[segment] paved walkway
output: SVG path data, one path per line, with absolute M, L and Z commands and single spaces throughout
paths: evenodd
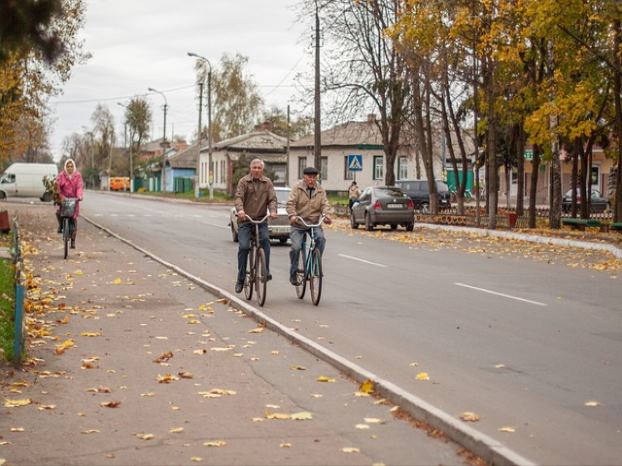
M 467 460 L 460 447 L 404 418 L 392 405 L 372 397 L 357 396 L 358 386 L 321 361 L 257 324 L 197 286 L 91 226 L 81 221 L 77 244 L 67 261 L 62 260 L 62 247 L 49 206 L 10 206 L 9 210 L 18 210 L 25 240 L 33 247 L 25 247 L 32 276 L 29 363 L 25 369 L 11 373 L 5 364 L 0 388 L 4 402 L 0 419 L 0 463 L 13 464 L 140 465 L 163 464 L 277 464 L 281 465 L 464 464 Z

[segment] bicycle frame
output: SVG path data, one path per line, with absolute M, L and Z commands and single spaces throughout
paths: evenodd
M 254 234 L 251 235 L 250 244 L 249 256 L 247 264 L 250 265 L 246 271 L 245 290 L 246 299 L 252 299 L 253 285 L 257 292 L 258 303 L 261 307 L 265 303 L 266 295 L 266 277 L 264 276 L 265 270 L 259 270 L 259 267 L 265 267 L 265 252 L 259 242 L 259 225 L 265 222 L 269 216 L 268 213 L 265 217 L 257 221 L 246 215 L 245 218 L 254 225 Z M 258 265 L 260 261 L 262 265 Z
M 317 224 L 307 224 L 301 217 L 297 216 L 296 219 L 307 228 L 303 239 L 301 251 L 303 266 L 301 281 L 300 285 L 296 285 L 296 291 L 299 299 L 303 299 L 306 288 L 306 283 L 309 282 L 310 291 L 313 304 L 317 306 L 320 299 L 322 288 L 322 276 L 321 254 L 317 248 L 317 242 L 315 238 L 315 229 L 319 228 L 324 219 L 323 215 Z

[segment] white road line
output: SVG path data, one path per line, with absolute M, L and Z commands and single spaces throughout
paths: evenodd
M 457 282 L 454 282 L 455 285 L 483 292 L 516 300 L 536 305 L 543 306 L 547 306 L 547 304 L 518 297 L 510 295 L 489 290 L 469 285 Z
M 388 266 L 386 265 L 373 262 L 363 259 L 343 254 L 338 254 L 338 256 L 348 259 L 357 261 L 371 265 L 378 266 L 378 267 L 387 268 Z

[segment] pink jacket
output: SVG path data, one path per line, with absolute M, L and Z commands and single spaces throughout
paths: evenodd
M 83 182 L 81 174 L 79 172 L 75 171 L 71 179 L 64 169 L 58 176 L 56 181 L 60 195 L 63 197 L 74 198 L 83 198 Z M 77 202 L 73 219 L 77 219 L 79 215 L 79 204 Z

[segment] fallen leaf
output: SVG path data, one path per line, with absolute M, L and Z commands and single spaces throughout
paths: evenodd
M 26 399 L 5 399 L 4 406 L 5 407 L 9 408 L 26 406 L 31 404 L 32 400 L 28 398 Z
M 290 415 L 286 413 L 270 413 L 266 412 L 265 415 L 266 419 L 286 420 L 290 420 Z
M 222 440 L 215 440 L 213 441 L 204 442 L 203 445 L 203 446 L 214 447 L 219 447 L 226 446 L 226 441 Z
M 372 394 L 374 390 L 374 382 L 371 380 L 367 379 L 360 385 L 359 390 L 360 392 L 368 394 Z
M 357 448 L 353 447 L 346 447 L 342 448 L 342 451 L 346 453 L 358 453 L 361 451 Z
M 184 428 L 182 427 L 177 427 L 169 430 L 170 433 L 180 433 L 184 431 Z
M 591 401 L 587 401 L 583 404 L 587 407 L 593 407 L 602 406 L 602 403 L 598 402 L 600 401 L 593 400 L 589 400 Z
M 101 336 L 101 333 L 97 332 L 82 332 L 81 331 L 80 336 L 89 337 L 94 337 Z
M 158 383 L 162 383 L 167 384 L 173 381 L 179 380 L 179 378 L 171 374 L 167 374 L 163 375 L 158 374 L 157 379 Z
M 48 405 L 42 405 L 37 408 L 37 409 L 41 411 L 48 410 L 52 410 L 56 408 L 56 405 L 52 404 Z
M 212 351 L 221 352 L 223 352 L 229 351 L 233 348 L 229 347 L 214 347 L 209 349 Z
M 155 435 L 151 434 L 148 434 L 140 433 L 135 435 L 142 440 L 150 440 L 155 438 Z
M 90 429 L 80 432 L 83 434 L 87 434 L 98 433 L 101 431 L 97 429 Z
M 265 329 L 265 327 L 264 326 L 260 326 L 258 327 L 248 331 L 248 333 L 262 333 Z
M 426 372 L 421 372 L 416 375 L 416 380 L 423 381 L 431 380 L 430 379 L 429 374 Z
M 463 412 L 460 417 L 463 421 L 470 422 L 476 422 L 480 420 L 480 416 L 472 412 Z
M 110 401 L 106 402 L 102 402 L 101 401 L 100 406 L 110 408 L 116 408 L 121 405 L 121 401 Z
M 290 443 L 282 443 L 278 446 L 280 446 L 280 448 L 291 448 L 292 444 Z
M 294 413 L 290 415 L 290 419 L 295 420 L 312 420 L 313 418 L 312 413 L 308 412 L 297 412 L 299 413 Z
M 290 366 L 291 371 L 292 370 L 301 371 L 305 371 L 306 369 L 305 367 L 297 365 L 292 365 L 294 366 Z
M 515 427 L 505 426 L 498 429 L 498 430 L 502 432 L 513 433 L 515 432 Z
M 336 382 L 336 379 L 330 377 L 324 376 L 319 376 L 317 380 L 319 382 L 328 382 L 333 383 L 331 382 Z
M 367 424 L 356 424 L 355 427 L 357 429 L 363 430 L 370 429 L 370 426 Z
M 65 350 L 74 346 L 75 344 L 73 340 L 71 339 L 67 339 L 61 344 L 57 346 L 56 347 L 55 351 L 57 355 L 62 355 L 65 351 Z
M 370 424 L 383 424 L 385 421 L 382 420 L 377 418 L 364 418 L 365 423 Z
M 161 363 L 167 361 L 173 357 L 173 353 L 170 351 L 166 351 L 168 352 L 163 353 L 157 358 L 152 362 L 156 363 Z
M 191 461 L 194 462 L 201 462 L 203 459 L 201 457 L 193 456 L 192 458 L 191 456 Z
M 153 392 L 149 392 L 145 393 L 141 393 L 140 396 L 143 397 L 151 397 L 155 396 L 155 393 Z
M 25 430 L 25 428 L 21 427 L 11 427 L 10 430 L 12 432 L 24 432 Z
M 354 393 L 355 398 L 356 397 L 368 397 L 371 395 L 368 393 L 358 391 Z
M 122 282 L 121 278 L 118 277 L 114 279 L 111 283 L 114 285 L 118 285 L 122 284 Z
M 179 377 L 183 379 L 191 379 L 193 378 L 193 374 L 189 372 L 185 372 L 183 371 L 178 373 Z

